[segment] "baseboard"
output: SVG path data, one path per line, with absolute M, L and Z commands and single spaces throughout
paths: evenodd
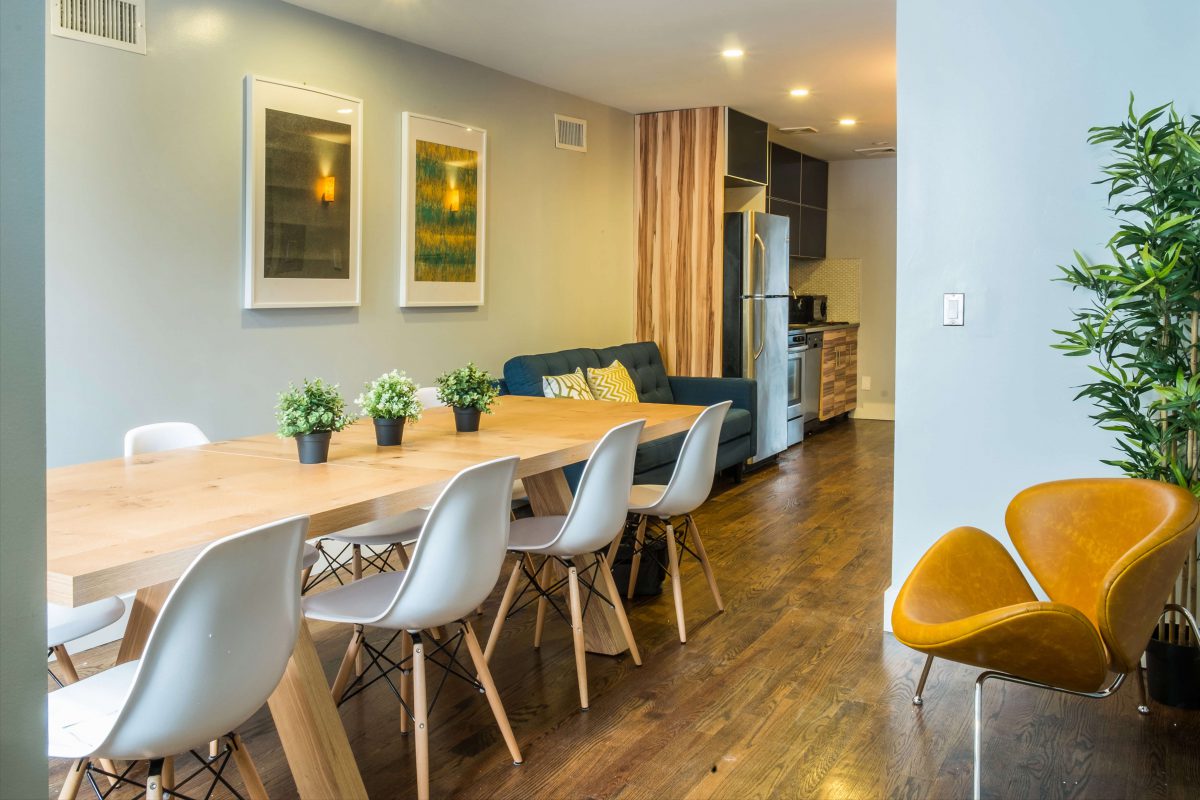
M 852 416 L 857 419 L 882 420 L 895 421 L 895 408 L 894 404 L 886 403 L 863 403 L 853 412 Z

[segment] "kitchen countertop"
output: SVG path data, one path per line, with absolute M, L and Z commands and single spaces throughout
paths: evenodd
M 856 328 L 860 326 L 860 323 L 833 322 L 833 323 L 799 324 L 788 324 L 789 331 L 794 331 L 801 330 L 807 332 L 818 332 L 846 328 Z

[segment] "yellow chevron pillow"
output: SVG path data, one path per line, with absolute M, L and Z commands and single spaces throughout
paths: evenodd
M 555 376 L 544 376 L 542 380 L 543 393 L 545 397 L 584 400 L 594 399 L 592 392 L 581 368 L 577 368 L 574 373 Z
M 587 368 L 587 381 L 595 399 L 620 402 L 639 402 L 637 390 L 632 378 L 626 367 L 616 359 L 610 366 L 602 368 Z

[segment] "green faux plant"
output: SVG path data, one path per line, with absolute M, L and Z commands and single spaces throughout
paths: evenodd
M 319 379 L 305 379 L 301 388 L 289 383 L 288 390 L 280 394 L 276 410 L 276 417 L 279 437 L 285 438 L 314 433 L 340 431 L 355 420 L 354 416 L 346 413 L 344 401 L 336 384 L 330 385 Z
M 404 419 L 414 423 L 421 418 L 422 405 L 416 396 L 418 386 L 403 372 L 392 370 L 365 384 L 364 390 L 355 401 L 361 408 L 365 415 L 377 419 Z
M 1054 331 L 1062 340 L 1054 346 L 1069 356 L 1088 358 L 1096 379 L 1081 387 L 1076 399 L 1088 399 L 1097 409 L 1091 416 L 1098 426 L 1115 434 L 1119 457 L 1103 461 L 1130 476 L 1178 484 L 1200 497 L 1200 373 L 1198 367 L 1200 324 L 1200 117 L 1183 118 L 1168 103 L 1137 116 L 1132 95 L 1126 120 L 1117 125 L 1090 128 L 1089 143 L 1110 145 L 1114 158 L 1097 183 L 1106 186 L 1120 225 L 1108 244 L 1109 263 L 1093 263 L 1076 251 L 1074 265 L 1061 268 L 1060 280 L 1089 295 L 1087 305 L 1074 311 L 1074 328 Z M 1181 600 L 1200 616 L 1200 591 L 1195 586 L 1196 564 L 1188 560 L 1177 590 Z
M 499 392 L 491 375 L 486 371 L 479 368 L 473 363 L 469 364 L 441 375 L 436 382 L 438 400 L 446 405 L 460 409 L 472 408 L 484 413 L 490 413 L 491 406 Z

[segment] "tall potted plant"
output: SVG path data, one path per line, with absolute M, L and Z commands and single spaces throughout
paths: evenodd
M 457 432 L 473 432 L 478 430 L 481 413 L 490 413 L 491 406 L 498 394 L 494 379 L 487 371 L 479 369 L 474 362 L 441 375 L 436 382 L 438 400 L 454 409 L 456 428 Z
M 1062 268 L 1060 280 L 1089 294 L 1089 305 L 1074 312 L 1074 329 L 1054 331 L 1062 338 L 1056 346 L 1068 355 L 1092 358 L 1096 379 L 1081 387 L 1076 399 L 1087 399 L 1097 407 L 1091 419 L 1115 435 L 1120 457 L 1103 461 L 1130 476 L 1176 483 L 1200 496 L 1200 238 L 1200 117 L 1182 118 L 1169 103 L 1137 116 L 1131 94 L 1127 119 L 1119 124 L 1090 129 L 1089 143 L 1110 145 L 1114 156 L 1099 183 L 1107 186 L 1121 225 L 1108 244 L 1112 263 L 1092 263 L 1076 251 L 1074 265 Z M 1200 704 L 1200 643 L 1180 612 L 1173 612 L 1158 624 L 1147 652 L 1151 693 L 1160 701 L 1190 707 Z M 1200 617 L 1200 553 L 1191 552 L 1167 601 Z
M 345 412 L 345 402 L 340 393 L 338 385 L 330 385 L 319 379 L 305 380 L 300 388 L 290 383 L 288 390 L 280 394 L 276 410 L 278 434 L 281 438 L 292 437 L 296 439 L 299 459 L 304 465 L 327 462 L 330 442 L 332 432 L 340 431 L 354 421 L 354 417 Z
M 355 401 L 361 408 L 364 414 L 371 417 L 375 428 L 377 446 L 395 446 L 401 444 L 406 420 L 415 422 L 420 419 L 422 406 L 416 395 L 418 386 L 402 372 L 392 370 L 365 384 L 364 390 Z

